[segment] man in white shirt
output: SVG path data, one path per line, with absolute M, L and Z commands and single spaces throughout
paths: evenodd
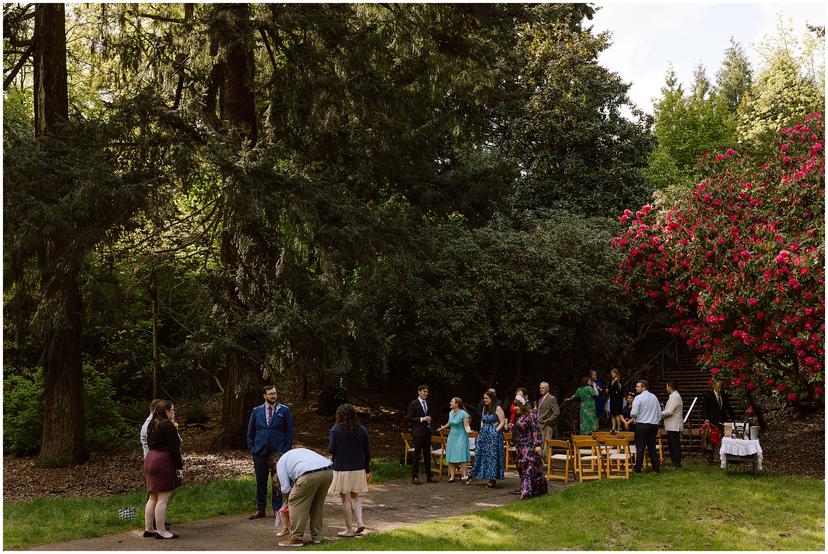
M 333 478 L 331 461 L 317 453 L 304 448 L 294 448 L 280 455 L 277 452 L 276 473 L 277 482 L 283 495 L 288 495 L 288 509 L 290 516 L 290 538 L 280 542 L 278 546 L 290 546 L 299 547 L 304 545 L 303 537 L 306 527 L 310 524 L 311 539 L 314 544 L 321 544 L 324 502 Z
M 635 473 L 640 473 L 643 465 L 645 446 L 649 453 L 654 473 L 660 473 L 659 459 L 656 448 L 656 441 L 661 415 L 661 407 L 656 396 L 648 391 L 648 382 L 644 380 L 639 380 L 636 385 L 637 394 L 633 401 L 631 412 L 631 417 L 635 422 L 636 461 L 635 466 Z
M 683 402 L 674 380 L 671 379 L 666 382 L 666 390 L 669 395 L 668 401 L 662 413 L 664 420 L 664 427 L 667 433 L 668 447 L 672 464 L 676 468 L 681 468 L 681 436 L 683 429 Z

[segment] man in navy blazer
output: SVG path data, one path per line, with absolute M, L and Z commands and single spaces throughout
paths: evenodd
M 265 517 L 265 508 L 270 471 L 269 457 L 271 453 L 284 453 L 292 448 L 294 432 L 292 414 L 287 407 L 277 402 L 277 391 L 275 385 L 266 385 L 263 389 L 265 403 L 252 409 L 247 432 L 247 445 L 253 456 L 254 468 L 256 479 L 256 500 L 257 510 L 249 516 L 251 520 Z M 275 512 L 281 507 L 281 498 L 275 499 L 271 502 Z

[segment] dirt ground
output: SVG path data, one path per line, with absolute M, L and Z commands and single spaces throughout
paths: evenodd
M 364 518 L 367 526 L 365 534 L 487 509 L 519 500 L 519 496 L 509 493 L 519 484 L 515 472 L 507 472 L 505 481 L 499 481 L 496 489 L 487 489 L 482 482 L 473 482 L 468 485 L 457 482 L 449 484 L 443 475 L 438 483 L 415 486 L 407 480 L 397 480 L 373 486 L 363 497 Z M 173 525 L 173 531 L 181 537 L 175 540 L 164 541 L 141 538 L 143 527 L 127 532 L 102 537 L 37 546 L 35 550 L 132 551 L 230 550 L 239 551 L 272 550 L 290 550 L 278 547 L 273 518 L 249 520 L 244 514 L 203 520 Z M 357 537 L 345 539 L 337 537 L 337 532 L 345 528 L 339 499 L 329 495 L 325 505 L 323 535 L 325 542 L 344 540 L 361 540 Z M 550 494 L 554 494 L 565 485 L 550 482 Z

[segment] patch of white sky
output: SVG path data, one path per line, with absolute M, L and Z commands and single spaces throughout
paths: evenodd
M 652 113 L 653 100 L 659 97 L 668 67 L 672 65 L 680 82 L 687 91 L 693 79 L 693 71 L 701 61 L 708 78 L 713 84 L 731 38 L 739 43 L 750 61 L 755 75 L 764 63 L 756 47 L 764 38 L 776 35 L 780 13 L 783 23 L 798 32 L 804 32 L 807 24 L 825 26 L 827 3 L 822 2 L 772 3 L 666 3 L 596 2 L 599 9 L 590 23 L 595 33 L 606 31 L 611 33 L 611 46 L 602 53 L 599 60 L 602 65 L 619 74 L 623 81 L 631 84 L 629 95 L 632 101 L 645 112 Z

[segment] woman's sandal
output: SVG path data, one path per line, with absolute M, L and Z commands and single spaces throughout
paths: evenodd
M 361 534 L 364 532 L 365 528 L 364 526 L 360 526 L 356 529 L 355 534 L 357 535 Z
M 448 483 L 453 483 L 457 480 L 453 478 L 452 479 L 448 479 L 447 482 Z
M 340 537 L 352 537 L 356 536 L 356 534 L 348 530 L 342 530 L 344 531 L 340 531 L 336 534 Z
M 157 532 L 155 538 L 158 539 L 162 539 L 166 540 L 175 539 L 179 538 L 179 536 L 175 534 L 171 534 L 171 536 L 164 536 Z

